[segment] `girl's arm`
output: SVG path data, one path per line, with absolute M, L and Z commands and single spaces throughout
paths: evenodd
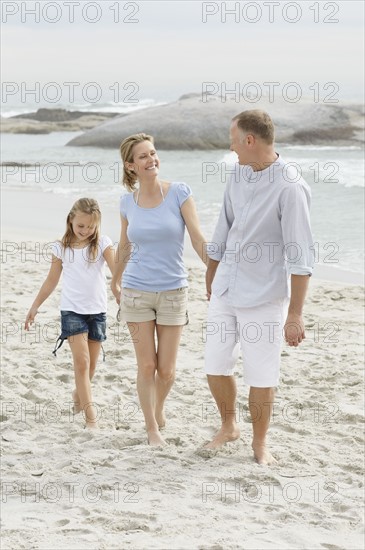
M 189 234 L 193 248 L 201 259 L 203 263 L 207 265 L 208 257 L 206 253 L 206 240 L 201 231 L 198 217 L 194 200 L 192 197 L 189 197 L 183 204 L 181 208 L 181 213 L 185 222 L 187 230 Z
M 31 324 L 32 324 L 40 306 L 50 295 L 56 287 L 59 281 L 61 275 L 62 269 L 62 260 L 53 255 L 52 256 L 52 261 L 50 269 L 46 279 L 40 289 L 27 315 L 25 322 L 25 330 L 29 330 Z
M 130 258 L 133 248 L 127 236 L 128 221 L 121 215 L 121 234 L 116 253 L 113 275 L 111 283 L 111 289 L 115 297 L 118 304 L 120 303 L 121 285 L 121 279 L 126 265 Z

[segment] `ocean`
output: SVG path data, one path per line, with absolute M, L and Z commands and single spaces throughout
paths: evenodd
M 312 194 L 311 216 L 317 263 L 356 272 L 364 272 L 364 158 L 362 148 L 353 146 L 343 147 L 277 144 L 277 150 L 284 159 L 295 164 L 311 188 Z M 24 188 L 38 190 L 48 193 L 68 195 L 73 197 L 92 196 L 105 205 L 114 206 L 118 217 L 119 196 L 125 191 L 120 183 L 121 171 L 119 151 L 89 147 L 70 147 L 65 145 L 80 132 L 55 132 L 48 135 L 2 134 L 2 164 L 12 162 L 21 166 L 1 166 L 1 184 L 3 188 Z M 161 163 L 160 174 L 162 179 L 187 182 L 192 188 L 203 232 L 210 239 L 219 213 L 225 186 L 232 166 L 236 159 L 235 154 L 225 150 L 203 151 L 161 151 L 159 155 Z M 18 110 L 9 108 L 6 115 L 17 114 Z M 98 110 L 114 110 L 109 106 L 99 106 Z M 78 110 L 87 110 L 84 105 L 79 105 Z

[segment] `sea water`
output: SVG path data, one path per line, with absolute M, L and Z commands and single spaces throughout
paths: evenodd
M 318 263 L 357 272 L 363 272 L 364 226 L 364 160 L 362 148 L 354 146 L 343 147 L 278 144 L 276 149 L 285 160 L 295 164 L 311 188 L 312 194 L 311 219 Z M 48 135 L 2 134 L 2 163 L 15 162 L 21 165 L 12 167 L 2 166 L 1 186 L 14 189 L 24 187 L 49 193 L 69 195 L 74 199 L 83 196 L 92 196 L 104 205 L 115 206 L 117 216 L 120 195 L 125 192 L 121 184 L 121 164 L 118 149 L 104 149 L 92 147 L 74 147 L 65 145 L 80 132 L 55 132 Z M 202 228 L 207 238 L 211 238 L 221 205 L 224 191 L 233 163 L 237 160 L 235 154 L 227 150 L 197 151 L 162 151 L 158 152 L 161 161 L 160 174 L 162 179 L 185 182 L 192 187 Z

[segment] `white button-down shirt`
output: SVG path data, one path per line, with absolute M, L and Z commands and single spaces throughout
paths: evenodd
M 280 157 L 264 170 L 254 172 L 251 167 L 237 164 L 225 191 L 223 204 L 213 238 L 207 249 L 209 257 L 220 262 L 212 286 L 212 292 L 219 296 L 228 291 L 228 298 L 231 304 L 240 307 L 251 307 L 290 296 L 289 278 L 291 274 L 304 275 L 311 275 L 314 263 L 314 250 L 310 225 L 309 213 L 311 193 L 309 187 L 295 168 Z

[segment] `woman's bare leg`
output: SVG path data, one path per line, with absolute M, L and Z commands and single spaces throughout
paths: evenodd
M 157 357 L 155 343 L 155 321 L 148 321 L 139 323 L 128 323 L 128 327 L 132 336 L 136 355 L 138 369 L 137 376 L 137 390 L 141 407 L 144 415 L 147 434 L 149 444 L 153 446 L 163 445 L 165 443 L 160 434 L 158 424 L 155 417 L 155 374 L 157 366 Z
M 167 396 L 170 391 L 175 379 L 176 365 L 177 354 L 181 337 L 183 326 L 156 325 L 158 342 L 157 355 L 157 368 L 155 382 L 156 394 L 155 417 L 159 427 L 163 427 L 165 424 L 164 403 Z

